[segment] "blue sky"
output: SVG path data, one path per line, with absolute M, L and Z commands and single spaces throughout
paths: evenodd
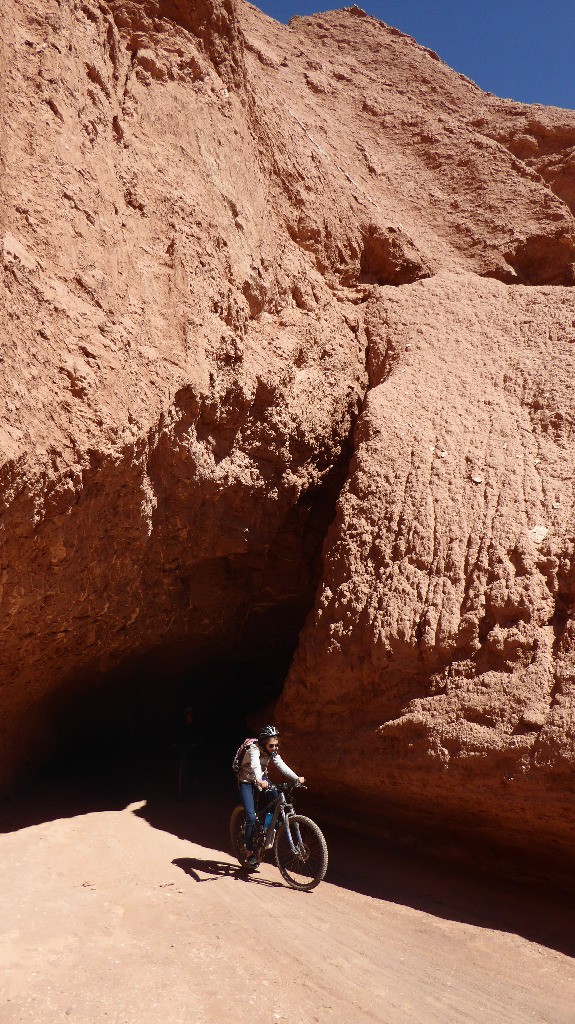
M 456 70 L 470 77 L 484 90 L 525 102 L 575 108 L 574 42 L 575 38 L 575 0 L 360 0 L 359 6 L 389 24 L 412 36 L 420 43 L 436 51 L 443 60 Z M 286 22 L 294 15 L 308 14 L 351 4 L 351 0 L 327 3 L 298 0 L 254 0 L 259 7 L 277 20 Z

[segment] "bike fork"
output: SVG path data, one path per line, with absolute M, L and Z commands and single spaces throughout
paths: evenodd
M 301 854 L 302 842 L 298 822 L 291 823 L 286 818 L 286 828 L 289 846 L 294 856 L 299 857 Z M 292 835 L 292 827 L 293 829 L 293 838 Z

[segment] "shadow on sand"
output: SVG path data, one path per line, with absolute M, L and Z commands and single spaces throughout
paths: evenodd
M 271 881 L 257 876 L 256 872 L 222 861 L 185 857 L 173 859 L 172 863 L 181 869 L 196 882 L 210 882 L 225 877 L 273 888 L 282 888 L 284 883 Z M 201 878 L 200 872 L 210 877 Z
M 326 882 L 382 901 L 382 913 L 385 903 L 405 905 L 439 918 L 517 935 L 570 956 L 575 956 L 575 930 L 573 926 L 572 900 L 558 892 L 531 885 L 508 882 L 456 865 L 441 862 L 383 840 L 368 839 L 320 821 L 328 844 L 330 862 Z M 132 758 L 128 763 L 117 762 L 103 766 L 86 765 L 60 771 L 17 800 L 0 804 L 0 832 L 9 832 L 51 820 L 107 810 L 120 810 L 137 801 L 146 802 L 133 812 L 154 827 L 205 848 L 207 859 L 192 856 L 172 861 L 198 883 L 231 877 L 245 883 L 279 887 L 284 883 L 266 880 L 210 853 L 220 851 L 230 858 L 229 816 L 238 799 L 230 773 L 201 781 L 185 802 L 177 800 L 175 764 L 164 759 L 161 764 L 139 763 Z

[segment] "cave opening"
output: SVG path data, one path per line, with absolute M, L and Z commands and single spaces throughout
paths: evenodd
M 336 464 L 324 476 L 319 485 L 304 492 L 290 510 L 267 550 L 220 558 L 199 566 L 195 577 L 185 581 L 192 611 L 189 634 L 131 654 L 112 668 L 90 669 L 74 678 L 53 697 L 50 712 L 56 724 L 56 771 L 70 771 L 72 767 L 110 764 L 130 766 L 173 763 L 183 726 L 185 708 L 193 709 L 195 725 L 201 736 L 201 758 L 206 773 L 228 772 L 236 748 L 265 716 L 273 716 L 274 704 L 282 692 L 303 625 L 314 604 L 323 568 L 322 549 L 347 472 L 352 450 L 350 443 Z M 211 636 L 194 629 L 194 624 L 207 618 L 218 625 Z
M 201 658 L 184 643 L 146 652 L 122 664 L 104 676 L 76 682 L 74 686 L 62 691 L 54 698 L 59 738 L 55 763 L 58 770 L 82 763 L 86 768 L 95 763 L 161 763 L 175 760 L 184 725 L 185 709 L 193 710 L 194 728 L 201 738 L 201 757 L 207 771 L 218 771 L 218 767 L 229 769 L 234 752 L 250 730 L 252 718 L 267 709 L 272 715 L 274 703 L 281 694 L 293 653 L 285 638 L 271 651 L 262 642 L 251 657 L 227 652 Z

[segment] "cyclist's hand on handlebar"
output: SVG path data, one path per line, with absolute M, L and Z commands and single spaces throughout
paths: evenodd
M 306 777 L 298 777 L 298 782 L 300 786 L 304 786 L 306 781 L 305 778 Z
M 267 789 L 269 787 L 269 783 L 267 780 L 263 779 L 262 780 L 260 784 L 260 789 L 263 790 Z

